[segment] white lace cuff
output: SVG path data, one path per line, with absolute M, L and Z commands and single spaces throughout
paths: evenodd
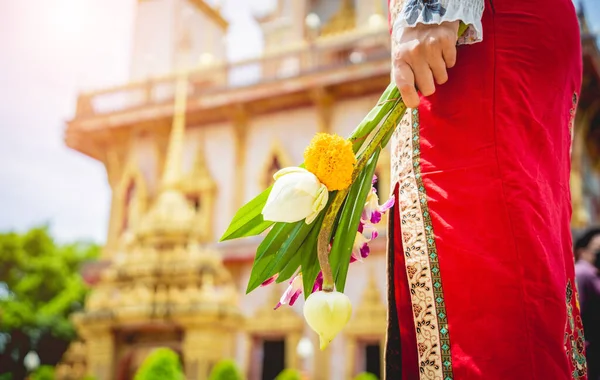
M 402 28 L 414 26 L 418 23 L 427 24 L 440 24 L 446 21 L 461 21 L 469 26 L 467 31 L 458 39 L 458 44 L 470 44 L 482 41 L 483 37 L 482 22 L 481 23 L 484 7 L 484 0 L 391 0 L 390 5 L 390 9 L 392 20 L 392 32 L 395 36 Z

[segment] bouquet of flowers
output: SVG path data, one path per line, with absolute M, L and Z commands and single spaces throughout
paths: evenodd
M 304 152 L 305 162 L 298 167 L 284 168 L 274 175 L 275 183 L 238 210 L 220 241 L 258 235 L 271 228 L 257 249 L 246 293 L 275 282 L 291 281 L 276 308 L 284 304 L 292 305 L 301 294 L 305 294 L 304 316 L 310 327 L 320 336 L 320 348 L 324 350 L 349 321 L 352 309 L 349 298 L 343 293 L 350 263 L 364 259 L 369 253 L 368 242 L 377 237 L 377 226 L 385 212 L 392 207 L 395 201 L 393 197 L 381 205 L 373 185 L 376 180 L 374 173 L 381 150 L 385 148 L 397 126 L 406 111 L 406 107 L 395 84 L 391 83 L 384 92 L 378 102 L 346 140 L 338 135 L 318 133 Z M 459 35 L 467 29 L 461 24 Z

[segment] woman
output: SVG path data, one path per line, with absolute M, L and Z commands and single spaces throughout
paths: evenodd
M 398 202 L 390 221 L 389 277 L 390 307 L 386 375 L 388 380 L 437 379 L 534 380 L 586 379 L 582 329 L 575 292 L 573 255 L 571 246 L 569 176 L 572 129 L 582 71 L 578 20 L 571 0 L 390 0 L 390 11 L 393 39 L 393 76 L 408 106 L 413 108 L 399 126 L 392 145 L 394 188 Z M 459 20 L 470 26 L 467 32 L 457 41 Z

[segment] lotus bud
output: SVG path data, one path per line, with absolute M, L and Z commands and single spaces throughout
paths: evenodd
M 320 349 L 324 350 L 335 337 L 338 333 L 342 331 L 351 318 L 352 310 L 352 306 L 349 299 L 345 294 L 335 291 L 331 292 L 323 291 L 319 291 L 310 295 L 306 300 L 303 311 L 305 319 L 310 327 L 319 335 L 320 341 Z
M 278 171 L 274 176 L 275 182 L 264 207 L 262 211 L 263 218 L 268 221 L 292 223 L 305 219 L 306 224 L 312 223 L 326 205 L 328 201 L 328 191 L 326 186 L 320 182 L 314 174 L 305 169 L 297 167 L 289 167 Z

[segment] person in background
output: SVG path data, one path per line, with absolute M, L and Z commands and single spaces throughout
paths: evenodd
M 575 242 L 575 252 L 577 260 L 575 266 L 576 280 L 579 298 L 581 314 L 586 342 L 586 354 L 588 366 L 588 380 L 600 380 L 600 228 L 595 228 L 589 230 Z

